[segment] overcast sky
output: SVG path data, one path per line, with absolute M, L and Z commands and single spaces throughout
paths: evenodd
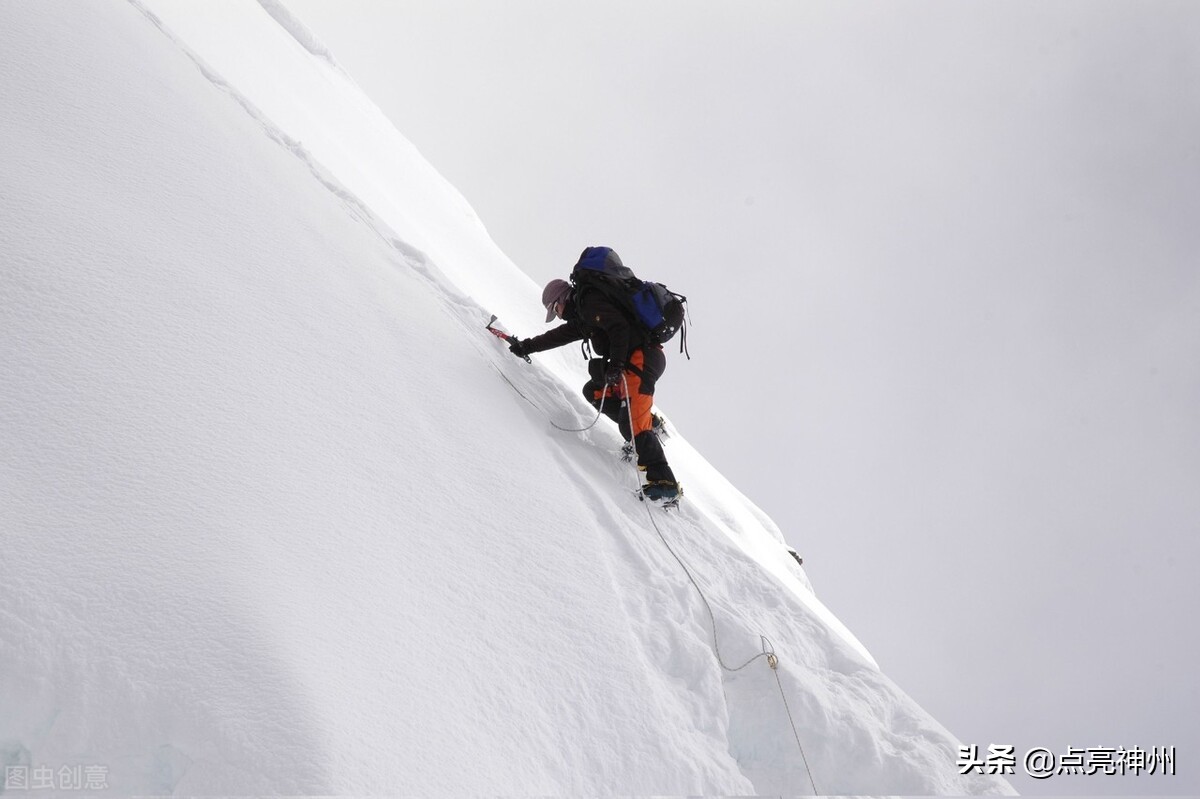
M 1200 790 L 1199 591 L 1200 461 L 1200 4 L 1193 2 L 657 2 L 285 0 L 402 131 L 470 201 L 501 248 L 537 282 L 565 275 L 584 245 L 612 245 L 635 270 L 690 296 L 692 362 L 673 354 L 657 397 L 670 418 L 711 461 L 775 519 L 802 555 L 818 593 L 872 651 L 888 674 L 965 743 L 1017 747 L 1178 747 L 1178 777 L 1012 779 L 1024 793 L 1194 793 Z

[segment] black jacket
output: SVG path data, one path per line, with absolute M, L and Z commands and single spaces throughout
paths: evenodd
M 545 333 L 526 340 L 527 352 L 532 353 L 548 350 L 588 338 L 594 352 L 600 356 L 607 357 L 610 362 L 623 365 L 628 361 L 630 354 L 644 343 L 638 339 L 627 315 L 599 292 L 585 290 L 572 295 L 565 306 L 562 325 Z

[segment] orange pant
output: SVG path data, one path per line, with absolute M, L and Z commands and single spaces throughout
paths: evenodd
M 627 384 L 629 395 L 629 406 L 631 410 L 634 436 L 652 429 L 652 420 L 653 390 L 649 393 L 642 393 L 643 383 L 641 375 L 645 360 L 643 350 L 639 348 L 632 353 L 629 362 L 637 371 L 633 371 L 627 368 L 624 373 L 625 383 L 604 389 L 594 390 L 594 397 L 597 402 L 603 397 L 626 399 L 625 388 Z

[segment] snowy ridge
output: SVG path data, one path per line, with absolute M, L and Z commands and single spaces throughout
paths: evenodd
M 324 44 L 278 0 L 257 0 L 266 12 L 273 18 L 305 49 L 310 53 L 323 59 L 335 67 L 340 68 L 332 54 Z
M 634 474 L 615 457 L 620 438 L 606 425 L 574 437 L 548 430 L 546 417 L 583 427 L 595 416 L 579 395 L 580 365 L 563 353 L 522 364 L 482 330 L 489 308 L 525 331 L 539 324 L 535 286 L 495 250 L 472 211 L 347 81 L 325 98 L 308 76 L 341 75 L 330 58 L 295 58 L 293 26 L 280 27 L 250 2 L 226 41 L 205 27 L 200 10 L 132 4 L 0 6 L 1 143 L 14 160 L 0 214 L 5 231 L 0 363 L 11 378 L 0 391 L 0 414 L 14 438 L 0 459 L 7 575 L 0 585 L 0 760 L 21 765 L 100 764 L 118 793 L 619 792 L 1005 792 L 1003 781 L 956 775 L 954 740 L 880 673 L 861 646 L 816 599 L 772 524 L 676 435 L 668 450 L 691 493 L 682 513 L 656 519 L 628 495 Z M 781 667 L 719 668 L 710 629 L 714 621 L 722 657 L 736 666 L 774 644 Z M 243 86 L 264 62 L 274 62 L 274 84 Z M 252 54 L 236 46 L 243 35 L 260 42 Z

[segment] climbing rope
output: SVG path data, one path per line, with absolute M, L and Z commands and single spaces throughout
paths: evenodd
M 779 675 L 779 661 L 773 645 L 767 637 L 759 634 L 762 650 L 738 666 L 731 666 L 725 660 L 721 652 L 719 635 L 714 611 L 705 593 L 691 570 L 671 545 L 658 522 L 650 503 L 645 503 L 648 517 L 658 537 L 685 574 L 701 599 L 710 621 L 714 653 L 721 668 L 730 673 L 742 671 L 760 659 L 765 659 L 775 677 L 785 711 L 815 796 L 819 794 L 805 751 Z M 581 428 L 568 428 L 556 424 L 538 404 L 528 396 L 493 363 L 493 367 L 518 395 L 544 415 L 555 429 L 565 432 L 584 432 L 594 427 L 598 422 L 608 395 L 607 390 L 602 397 L 596 417 L 588 426 Z M 635 455 L 631 462 L 640 495 L 641 482 L 637 467 L 635 430 L 627 381 L 623 373 L 622 382 Z
M 777 660 L 772 653 L 770 664 L 778 686 L 785 710 L 789 719 L 790 724 L 809 778 L 812 786 L 814 795 L 820 795 L 816 788 L 811 768 L 807 759 L 805 751 L 800 739 L 796 726 L 778 671 L 777 664 Z
M 720 649 L 720 644 L 715 614 L 706 595 L 690 569 L 671 545 L 659 525 L 652 508 L 647 502 L 646 509 L 650 521 L 656 533 L 668 551 L 679 565 L 700 597 L 708 615 L 712 631 L 714 653 L 721 668 L 728 672 L 733 673 L 743 670 L 761 658 L 765 658 L 775 677 L 784 707 L 813 790 L 814 795 L 819 795 L 812 772 L 778 673 L 778 657 L 770 640 L 764 635 L 759 635 L 763 651 L 737 666 L 730 666 L 725 660 Z M 622 382 L 630 425 L 630 431 L 636 454 L 636 440 L 634 423 L 627 381 L 622 374 Z M 632 462 L 639 493 L 641 490 L 641 482 L 637 467 L 637 457 Z
M 551 419 L 548 413 L 529 397 L 501 370 L 493 362 L 491 365 L 519 396 L 544 415 L 551 426 L 560 431 L 567 432 L 586 432 L 594 427 L 603 413 L 603 408 L 607 395 L 601 398 L 596 417 L 586 427 L 578 428 L 571 428 L 560 426 Z

